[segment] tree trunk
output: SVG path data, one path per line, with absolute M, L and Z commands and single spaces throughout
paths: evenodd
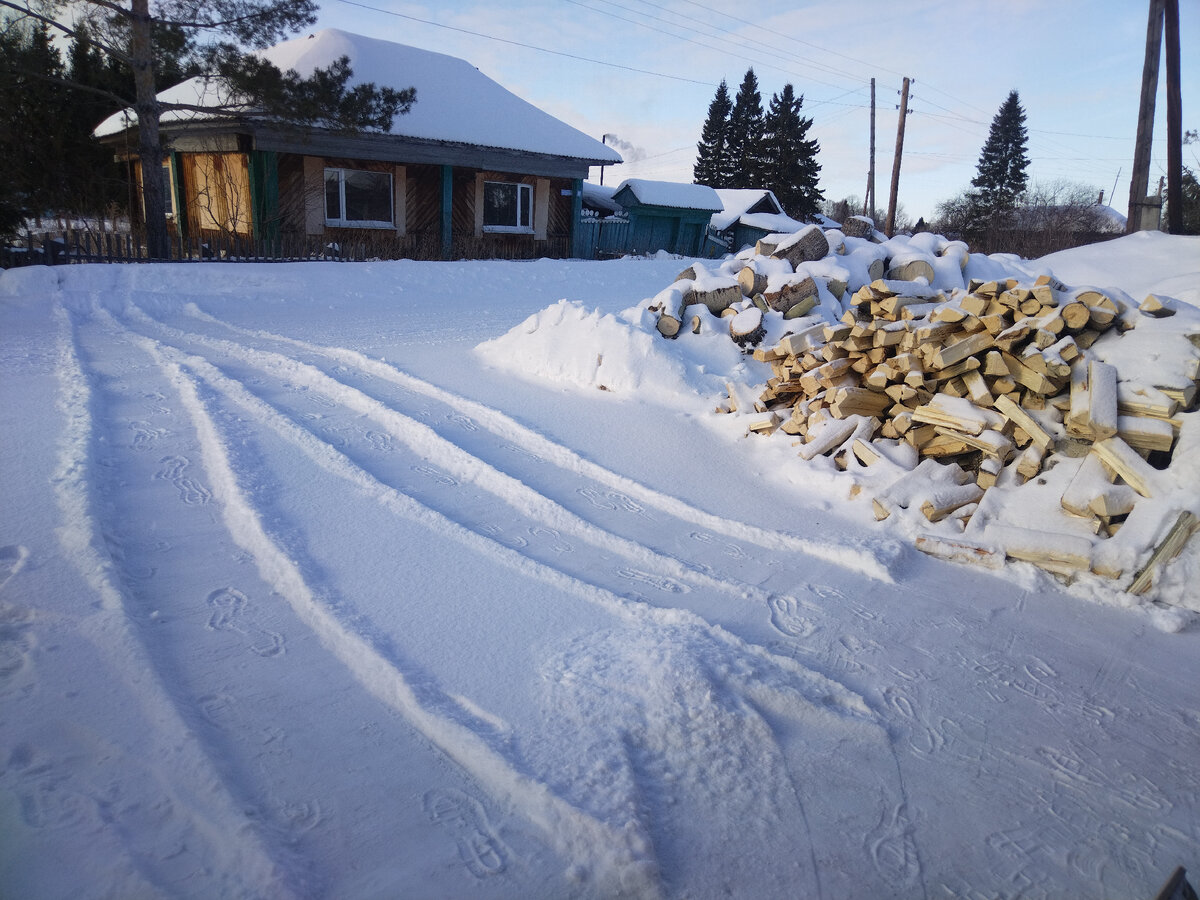
M 132 0 L 132 13 L 130 17 L 130 54 L 135 86 L 135 109 L 138 118 L 139 150 L 142 172 L 142 190 L 148 254 L 151 258 L 167 258 L 169 245 L 166 216 L 166 197 L 162 175 L 163 152 L 159 132 L 160 109 L 156 96 L 156 82 L 153 64 L 152 29 L 148 0 Z

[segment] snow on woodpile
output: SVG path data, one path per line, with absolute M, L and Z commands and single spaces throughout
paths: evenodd
M 1155 583 L 1188 576 L 1166 566 L 1195 529 L 1200 509 L 1200 418 L 1195 411 L 1200 373 L 1200 309 L 1156 293 L 1136 298 L 1117 288 L 1063 284 L 1046 266 L 1006 254 L 972 255 L 963 243 L 928 233 L 885 240 L 870 228 L 863 238 L 810 225 L 792 235 L 770 235 L 753 248 L 718 261 L 696 261 L 644 303 L 614 318 L 552 310 L 480 349 L 496 363 L 519 358 L 524 372 L 673 404 L 720 395 L 717 412 L 738 416 L 745 433 L 759 434 L 814 471 L 844 481 L 846 494 L 928 553 L 1002 568 L 1007 561 L 1031 562 L 1088 594 L 1123 604 L 1164 597 L 1200 610 L 1189 590 L 1159 590 Z M 564 366 L 558 356 L 575 356 L 576 367 Z
M 1106 578 L 1132 594 L 1144 594 L 1197 527 L 1200 510 L 1200 468 L 1195 461 L 1200 424 L 1195 413 L 1200 367 L 1200 310 L 1151 293 L 1140 302 L 1119 290 L 1068 286 L 1012 257 L 971 257 L 962 244 L 929 233 L 880 243 L 810 227 L 722 262 L 744 292 L 720 311 L 710 302 L 703 308 L 730 321 L 696 315 L 689 328 L 659 329 L 669 337 L 727 330 L 738 344 L 754 343 L 739 325 L 749 308 L 763 315 L 762 333 L 783 333 L 749 350 L 770 372 L 748 405 L 744 385 L 729 385 L 719 412 L 748 414 L 747 431 L 793 442 L 802 465 L 825 462 L 848 474 L 851 495 L 870 502 L 877 518 L 910 533 L 924 551 L 954 559 L 1028 561 L 1064 579 Z M 660 303 L 660 321 L 675 322 L 679 311 Z M 883 250 L 868 258 L 863 244 Z

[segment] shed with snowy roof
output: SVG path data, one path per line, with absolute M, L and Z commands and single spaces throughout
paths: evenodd
M 630 225 L 629 250 L 635 253 L 652 253 L 661 250 L 691 256 L 705 255 L 709 222 L 713 214 L 722 210 L 721 200 L 713 188 L 701 185 L 633 179 L 627 179 L 619 185 L 612 198 L 628 213 Z
M 805 225 L 786 214 L 772 191 L 759 189 L 715 189 L 722 204 L 722 210 L 712 215 L 710 222 L 711 240 L 729 252 L 737 252 L 744 247 L 754 245 L 769 234 L 794 233 L 801 230 Z
M 574 256 L 584 180 L 591 166 L 621 163 L 618 152 L 521 99 L 460 58 L 330 29 L 271 47 L 262 54 L 282 70 L 295 69 L 302 77 L 348 56 L 354 75 L 349 83 L 416 89 L 416 102 L 408 113 L 396 117 L 390 130 L 347 133 L 333 129 L 288 126 L 239 104 L 220 79 L 194 78 L 158 94 L 162 102 L 190 104 L 192 110 L 165 112 L 160 127 L 169 152 L 164 169 L 176 231 L 189 236 L 231 235 L 271 239 L 309 249 L 335 243 L 362 243 L 380 256 L 428 258 Z M 100 123 L 95 134 L 120 155 L 136 162 L 136 113 L 127 109 Z

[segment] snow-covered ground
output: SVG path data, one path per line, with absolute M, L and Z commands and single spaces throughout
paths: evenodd
M 753 371 L 730 343 L 659 339 L 642 302 L 670 283 L 686 261 L 661 260 L 68 267 L 4 272 L 0 286 L 0 895 L 18 897 L 1151 897 L 1176 865 L 1200 868 L 1200 627 L 1180 606 L 1200 568 L 1196 538 L 1146 599 L 1071 587 L 1023 564 L 992 572 L 924 557 L 893 521 L 875 523 L 868 502 L 847 500 L 847 474 L 799 460 L 783 435 L 745 437 L 745 420 L 712 414 L 726 379 Z M 1064 281 L 1200 302 L 1200 240 L 1140 235 L 1038 261 Z

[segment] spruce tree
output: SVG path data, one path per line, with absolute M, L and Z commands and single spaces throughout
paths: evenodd
M 789 215 L 802 220 L 813 218 L 820 210 L 823 195 L 818 186 L 820 167 L 816 157 L 820 147 L 817 140 L 807 138 L 812 119 L 800 116 L 804 96 L 796 98 L 791 84 L 786 84 L 781 92 L 773 96 L 765 118 L 761 150 L 763 166 L 761 186 L 771 190 Z
M 79 29 L 69 49 L 67 71 L 70 82 L 78 87 L 65 94 L 71 111 L 66 120 L 58 124 L 66 133 L 72 158 L 62 173 L 68 207 L 77 212 L 102 215 L 108 206 L 123 199 L 125 193 L 119 165 L 114 161 L 112 151 L 102 146 L 92 133 L 95 126 L 121 107 L 110 95 L 119 83 L 101 53 L 89 40 L 86 29 Z
M 62 90 L 56 85 L 65 75 L 60 54 L 51 41 L 48 28 L 43 24 L 26 20 L 6 21 L 0 29 L 0 95 L 5 99 L 0 105 L 0 182 L 3 186 L 6 227 L 12 229 L 28 218 L 39 219 L 45 214 L 61 208 L 63 192 L 59 176 L 67 162 L 67 150 L 61 124 L 69 111 Z
M 764 113 L 756 76 L 752 68 L 747 70 L 734 102 L 730 116 L 726 144 L 730 161 L 730 177 L 726 186 L 732 188 L 748 188 L 761 187 L 762 170 L 761 147 Z
M 727 144 L 727 134 L 732 103 L 729 96 L 726 82 L 723 78 L 709 107 L 707 118 L 702 129 L 701 139 L 697 146 L 697 154 L 693 175 L 694 183 L 716 187 L 726 187 L 730 172 Z
M 971 181 L 975 190 L 972 194 L 978 216 L 989 217 L 1013 210 L 1027 186 L 1027 131 L 1025 127 L 1025 114 L 1019 102 L 1018 91 L 1012 90 L 993 119 L 987 140 L 981 152 L 975 178 Z

